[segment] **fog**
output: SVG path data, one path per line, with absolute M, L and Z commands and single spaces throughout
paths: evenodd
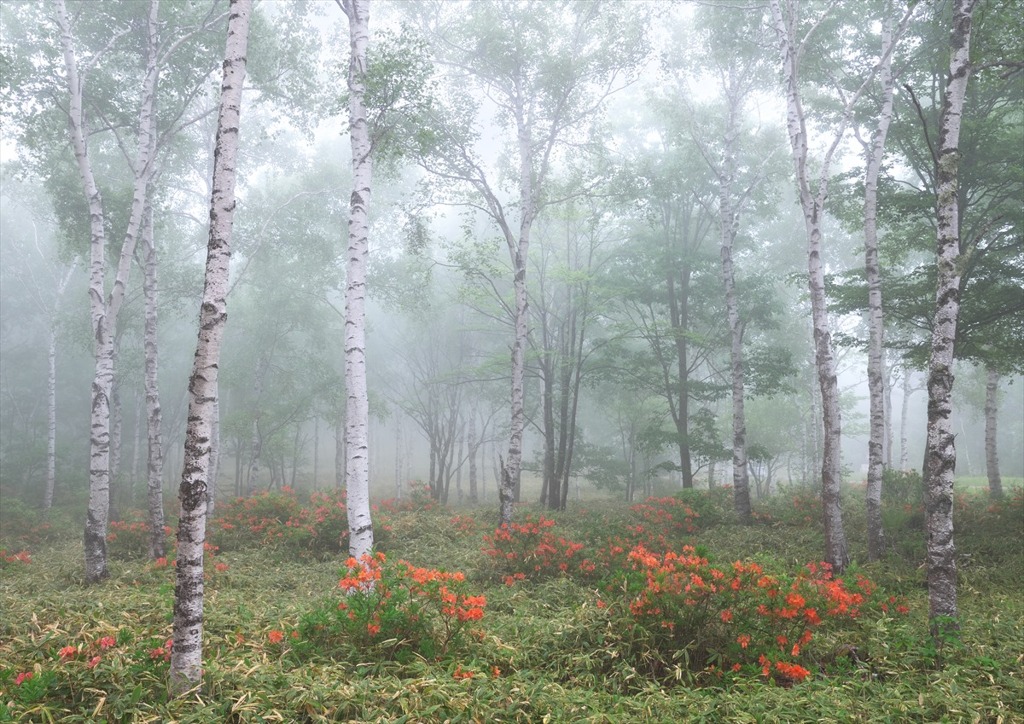
M 529 124 L 535 214 L 525 276 L 528 293 L 522 501 L 539 501 L 545 476 L 567 465 L 568 502 L 733 484 L 730 337 L 721 258 L 722 157 L 733 153 L 738 203 L 732 255 L 746 369 L 746 437 L 756 498 L 786 486 L 819 486 L 823 436 L 808 286 L 807 235 L 795 184 L 775 42 L 756 12 L 721 5 L 620 3 L 594 6 L 618 32 L 571 49 L 568 38 L 583 19 L 541 3 L 517 56 L 489 3 L 380 2 L 371 21 L 371 103 L 379 102 L 371 215 L 367 323 L 371 497 L 407 496 L 417 480 L 449 505 L 497 503 L 499 458 L 508 458 L 515 273 L 501 223 L 523 221 L 520 121 Z M 251 43 L 244 107 L 227 327 L 220 367 L 218 498 L 289 486 L 303 492 L 344 486 L 344 290 L 351 164 L 345 109 L 347 25 L 334 3 L 263 3 Z M 54 505 L 83 506 L 89 490 L 90 409 L 94 366 L 90 310 L 90 217 L 67 130 L 67 84 L 55 32 L 36 3 L 4 3 L 0 233 L 0 499 L 42 508 L 52 478 Z M 953 398 L 958 477 L 986 476 L 986 370 L 998 371 L 997 448 L 1002 476 L 1024 477 L 1022 180 L 996 160 L 1021 162 L 1021 114 L 978 111 L 970 117 L 989 154 L 965 158 L 964 281 Z M 206 242 L 221 37 L 219 26 L 164 68 L 157 110 L 160 139 L 150 197 L 158 262 L 158 342 L 164 493 L 174 496 L 180 476 Z M 879 224 L 886 334 L 887 468 L 922 469 L 927 423 L 926 369 L 934 291 L 935 200 L 920 115 L 935 129 L 938 107 L 898 89 L 880 191 Z M 862 141 L 871 137 L 877 87 L 871 86 L 839 140 L 823 226 L 822 254 L 842 409 L 842 470 L 847 483 L 864 482 L 868 466 L 867 303 L 864 266 Z M 133 42 L 111 49 L 102 21 L 75 14 L 79 56 L 95 60 L 86 91 L 90 150 L 107 214 L 109 294 L 130 214 L 141 64 Z M 142 257 L 135 252 L 119 317 L 110 425 L 112 500 L 120 511 L 145 507 L 148 452 Z M 819 166 L 837 122 L 837 108 L 870 69 L 878 38 L 840 17 L 805 74 L 812 165 Z M 896 51 L 902 83 L 924 90 L 944 73 L 929 39 L 938 20 L 922 10 L 908 27 L 910 41 Z M 1021 102 L 1021 73 L 993 79 L 981 72 L 976 93 L 991 109 Z M 726 148 L 727 79 L 749 78 L 730 146 Z M 523 121 L 509 106 L 511 77 L 532 83 Z M 129 3 L 108 8 L 107 20 L 137 34 Z M 183 5 L 167 16 L 169 26 L 196 22 Z M 589 63 L 572 96 L 563 80 Z

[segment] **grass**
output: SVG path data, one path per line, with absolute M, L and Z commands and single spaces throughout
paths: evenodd
M 909 615 L 860 620 L 854 630 L 837 629 L 824 636 L 821 665 L 806 681 L 790 686 L 747 670 L 719 679 L 702 670 L 651 675 L 637 654 L 637 633 L 597 604 L 607 593 L 599 581 L 561 575 L 504 586 L 483 550 L 482 535 L 493 530 L 494 514 L 489 508 L 393 513 L 385 548 L 389 559 L 405 558 L 418 566 L 463 571 L 471 588 L 487 596 L 486 613 L 462 646 L 443 657 L 405 656 L 402 662 L 345 651 L 304 651 L 289 635 L 325 596 L 335 596 L 343 555 L 323 560 L 288 547 L 254 546 L 219 553 L 207 587 L 203 687 L 180 700 L 167 698 L 167 664 L 158 652 L 171 630 L 173 569 L 141 560 L 111 560 L 111 579 L 101 586 L 85 586 L 77 531 L 70 525 L 31 546 L 31 563 L 9 562 L 0 571 L 0 721 L 175 721 L 179 722 L 464 721 L 624 722 L 629 721 L 1024 722 L 1024 501 L 1018 488 L 1007 503 L 994 507 L 981 495 L 960 496 L 957 507 L 961 641 L 937 649 L 928 635 L 923 533 L 918 510 L 887 510 L 890 554 L 882 561 L 854 568 L 906 602 Z M 752 560 L 791 571 L 822 556 L 822 533 L 813 496 L 793 490 L 761 504 L 756 526 L 736 526 L 720 493 L 691 500 L 706 524 L 701 532 L 677 534 L 674 544 L 697 543 L 714 561 Z M 589 501 L 557 517 L 558 532 L 585 544 L 631 524 L 631 513 L 620 503 Z M 857 488 L 851 488 L 845 506 L 853 557 L 865 560 L 864 515 Z M 271 631 L 285 631 L 284 641 L 274 644 Z M 59 652 L 70 645 L 75 653 L 62 659 Z M 16 685 L 17 674 L 34 674 Z

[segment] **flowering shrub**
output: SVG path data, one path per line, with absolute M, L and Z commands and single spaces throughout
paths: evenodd
M 815 631 L 840 621 L 845 628 L 863 615 L 879 617 L 893 608 L 901 614 L 907 611 L 895 598 L 884 598 L 870 580 L 857 574 L 852 582 L 832 576 L 828 563 L 809 564 L 793 577 L 769 574 L 757 563 L 736 561 L 729 567 L 713 566 L 691 546 L 684 546 L 681 553 L 654 554 L 639 545 L 628 553 L 629 566 L 609 588 L 619 597 L 610 604 L 614 611 L 640 626 L 641 659 L 657 674 L 663 674 L 681 657 L 691 670 L 700 670 L 712 665 L 737 671 L 747 668 L 786 685 L 808 677 L 823 654 L 814 647 Z
M 535 521 L 528 516 L 522 523 L 503 524 L 490 535 L 485 535 L 483 553 L 491 559 L 499 576 L 509 585 L 526 578 L 537 579 L 555 576 L 589 567 L 594 564 L 576 555 L 583 549 L 583 545 L 566 539 L 553 533 L 555 521 L 542 517 Z
M 113 521 L 109 524 L 107 537 L 108 547 L 108 552 L 112 558 L 119 560 L 144 559 L 149 556 L 150 546 L 151 526 L 147 521 L 135 519 L 131 520 Z M 163 529 L 165 540 L 165 548 L 170 546 L 173 532 L 172 528 L 165 525 Z
M 631 506 L 630 511 L 639 517 L 643 524 L 653 532 L 666 536 L 676 536 L 696 533 L 698 529 L 696 522 L 700 515 L 689 505 L 676 497 L 668 497 L 658 498 L 650 497 L 645 501 Z
M 219 515 L 214 519 L 210 535 L 224 549 L 243 549 L 256 544 L 268 544 L 298 550 L 320 556 L 337 553 L 347 548 L 349 532 L 344 490 L 311 493 L 308 507 L 304 506 L 291 488 L 285 487 L 279 492 L 263 492 L 249 498 L 239 498 L 218 507 Z M 385 521 L 374 519 L 374 536 L 378 543 L 384 540 L 391 528 Z
M 0 548 L 0 569 L 13 565 L 27 565 L 31 563 L 31 558 L 28 550 L 22 550 L 15 553 L 8 553 L 6 549 Z
M 224 550 L 248 548 L 253 545 L 277 542 L 285 537 L 286 522 L 299 514 L 301 506 L 293 490 L 287 486 L 280 491 L 264 491 L 247 498 L 237 498 L 233 501 L 220 504 L 211 526 L 210 537 Z
M 434 497 L 428 483 L 418 480 L 408 482 L 408 494 L 401 498 L 389 498 L 381 502 L 380 507 L 390 513 L 396 513 L 434 510 L 438 508 L 438 502 Z
M 370 653 L 382 660 L 403 660 L 415 652 L 427 658 L 439 658 L 461 642 L 466 628 L 471 623 L 482 619 L 486 602 L 485 596 L 468 594 L 464 574 L 416 567 L 404 560 L 390 565 L 382 552 L 358 560 L 349 558 L 338 584 L 345 597 L 341 601 L 329 600 L 302 619 L 299 626 L 301 642 L 297 647 L 321 651 L 335 647 L 347 647 L 365 656 Z

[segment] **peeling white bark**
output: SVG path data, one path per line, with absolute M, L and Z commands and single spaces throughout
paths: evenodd
M 179 491 L 181 509 L 177 538 L 177 558 L 172 651 L 169 679 L 171 695 L 179 696 L 200 684 L 202 673 L 204 580 L 203 562 L 214 406 L 218 397 L 218 377 L 221 342 L 226 324 L 231 235 L 235 205 L 235 189 L 242 88 L 246 70 L 246 55 L 252 0 L 231 0 L 228 22 L 214 164 L 204 291 L 200 309 L 197 345 L 189 387 L 189 407 L 182 476 Z
M 155 127 L 154 107 L 159 74 L 157 58 L 159 0 L 151 0 L 149 8 L 147 62 L 141 92 L 136 155 L 134 163 L 134 186 L 128 223 L 112 288 L 108 297 L 105 288 L 107 266 L 103 203 L 89 157 L 83 105 L 84 78 L 80 75 L 69 18 L 64 0 L 54 0 L 56 18 L 60 33 L 69 95 L 68 102 L 69 132 L 90 215 L 90 274 L 89 291 L 94 348 L 95 372 L 92 390 L 90 429 L 90 483 L 88 508 L 84 534 L 85 574 L 87 582 L 98 582 L 108 576 L 106 543 L 110 485 L 110 400 L 114 375 L 114 333 L 128 278 L 153 169 L 152 156 Z
M 143 287 L 145 311 L 144 336 L 144 381 L 147 421 L 147 498 L 150 529 L 150 557 L 154 560 L 166 556 L 163 528 L 165 523 L 162 486 L 163 466 L 162 416 L 158 379 L 159 366 L 158 339 L 158 298 L 157 253 L 153 236 L 153 214 L 151 205 L 147 204 L 142 237 L 144 258 L 143 263 L 144 276 Z
M 951 55 L 949 77 L 943 98 L 938 149 L 937 177 L 937 284 L 928 373 L 928 415 L 924 478 L 926 493 L 928 585 L 929 591 L 929 617 L 932 635 L 939 638 L 958 629 L 955 546 L 953 528 L 953 488 L 956 454 L 951 417 L 954 350 L 960 299 L 959 208 L 958 190 L 959 142 L 962 115 L 970 72 L 969 52 L 974 0 L 955 0 L 950 45 Z
M 868 286 L 868 321 L 869 331 L 868 376 L 870 416 L 868 451 L 868 468 L 866 492 L 866 505 L 868 536 L 868 559 L 874 561 L 884 554 L 885 540 L 881 510 L 881 502 L 886 430 L 886 402 L 884 332 L 880 269 L 878 259 L 877 186 L 885 151 L 885 144 L 892 117 L 895 84 L 891 68 L 892 54 L 886 51 L 893 44 L 891 23 L 887 18 L 882 27 L 882 60 L 879 70 L 883 99 L 876 129 L 866 156 L 864 209 L 865 267 Z
M 349 128 L 352 158 L 353 187 L 350 199 L 346 288 L 345 355 L 347 404 L 346 415 L 346 476 L 350 555 L 357 558 L 370 553 L 373 546 L 373 532 L 369 501 L 369 481 L 368 398 L 365 350 L 365 292 L 372 176 L 371 140 L 364 100 L 369 36 L 369 14 L 370 0 L 345 0 L 342 5 L 349 19 L 350 43 L 350 58 L 348 78 L 349 98 Z

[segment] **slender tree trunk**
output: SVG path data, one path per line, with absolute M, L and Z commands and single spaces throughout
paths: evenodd
M 163 492 L 162 488 L 163 470 L 162 414 L 158 380 L 159 363 L 158 342 L 158 298 L 157 253 L 153 235 L 153 214 L 151 205 L 147 204 L 142 236 L 144 259 L 144 270 L 143 288 L 145 303 L 144 347 L 145 353 L 144 383 L 147 415 L 148 460 L 147 467 L 147 493 L 149 520 L 151 530 L 150 547 L 150 557 L 154 560 L 165 556 Z
M 993 367 L 988 367 L 987 372 L 985 411 L 985 434 L 986 466 L 990 496 L 994 499 L 1002 499 L 1004 495 L 999 468 L 997 437 L 997 431 L 1000 373 Z
M 469 416 L 467 438 L 469 472 L 468 470 L 469 482 L 469 503 L 475 506 L 478 502 L 478 483 L 477 460 L 477 450 L 479 445 L 476 432 L 476 414 L 473 410 Z
M 951 423 L 954 349 L 960 300 L 959 209 L 958 190 L 959 140 L 962 114 L 970 72 L 969 51 L 974 0 L 955 0 L 950 44 L 951 56 L 949 77 L 943 98 L 938 148 L 937 179 L 937 285 L 928 372 L 928 407 L 927 444 L 924 471 L 928 541 L 927 548 L 930 628 L 937 639 L 958 629 L 955 546 L 953 528 L 953 484 L 956 461 L 955 442 Z
M 868 538 L 868 558 L 872 561 L 882 558 L 885 548 L 885 539 L 881 511 L 881 499 L 886 428 L 885 399 L 886 390 L 885 376 L 884 327 L 881 286 L 881 276 L 878 258 L 877 202 L 877 186 L 885 151 L 885 144 L 893 110 L 894 81 L 891 69 L 891 54 L 885 51 L 892 43 L 892 24 L 887 18 L 882 27 L 882 62 L 879 71 L 883 94 L 882 106 L 879 112 L 877 125 L 866 159 L 864 208 L 863 212 L 865 243 L 865 267 L 868 286 L 868 316 L 869 336 L 868 377 L 870 413 L 866 499 Z
M 335 488 L 340 491 L 345 485 L 345 463 L 346 459 L 345 448 L 345 438 L 344 434 L 345 426 L 345 417 L 344 412 L 338 411 L 335 423 L 334 437 L 335 441 Z
M 220 398 L 214 399 L 211 426 L 210 452 L 211 458 L 206 500 L 207 508 L 207 519 L 212 519 L 215 513 L 221 458 L 221 433 L 220 410 Z
M 226 323 L 231 236 L 235 203 L 235 188 L 242 89 L 246 68 L 246 55 L 252 0 L 231 0 L 228 23 L 214 165 L 204 292 L 201 304 L 197 345 L 189 387 L 190 397 L 183 469 L 179 493 L 181 508 L 177 538 L 177 557 L 172 649 L 169 678 L 170 693 L 177 697 L 200 684 L 202 673 L 204 578 L 203 562 L 214 406 L 218 396 L 218 379 L 221 344 Z
M 737 163 L 736 150 L 738 135 L 738 114 L 743 97 L 738 93 L 734 66 L 729 67 L 729 84 L 726 90 L 728 99 L 722 168 L 719 178 L 719 201 L 722 272 L 725 291 L 727 318 L 730 334 L 730 370 L 732 399 L 733 459 L 733 475 L 734 509 L 739 520 L 746 525 L 752 523 L 746 443 L 746 433 L 744 404 L 745 372 L 742 347 L 744 326 L 740 317 L 735 288 L 735 273 L 733 263 L 733 247 L 739 228 L 739 210 L 734 203 L 734 189 Z
M 841 499 L 841 422 L 839 392 L 824 290 L 824 271 L 821 256 L 821 227 L 824 201 L 827 196 L 827 176 L 831 151 L 823 165 L 816 195 L 811 191 L 807 166 L 808 140 L 800 92 L 797 31 L 798 19 L 792 14 L 796 8 L 789 6 L 790 14 L 784 16 L 779 0 L 771 0 L 771 10 L 781 46 L 788 112 L 787 122 L 797 183 L 807 233 L 808 287 L 811 300 L 815 361 L 822 402 L 823 441 L 821 481 L 827 562 L 839 573 L 850 561 L 843 523 Z
M 347 401 L 346 422 L 346 473 L 350 555 L 357 558 L 370 553 L 373 545 L 373 532 L 369 502 L 368 406 L 365 349 L 365 300 L 366 266 L 369 224 L 368 213 L 371 196 L 372 171 L 371 142 L 364 99 L 369 33 L 369 16 L 370 0 L 344 0 L 343 6 L 349 20 L 350 42 L 350 57 L 348 78 L 349 100 L 349 130 L 352 154 L 353 186 L 350 201 L 346 287 L 345 356 Z
M 75 269 L 76 263 L 72 263 L 58 283 L 56 297 L 49 324 L 47 394 L 47 474 L 43 505 L 44 512 L 48 513 L 52 509 L 56 478 L 56 397 L 57 317 L 62 299 L 68 283 Z
M 318 479 L 319 467 L 318 463 L 319 455 L 319 417 L 314 417 L 313 449 L 313 476 L 312 487 L 313 491 L 318 491 Z M 396 461 L 398 456 L 396 447 Z
M 910 383 L 910 370 L 904 365 L 902 369 L 902 390 L 901 409 L 900 432 L 900 470 L 909 470 L 908 429 L 909 407 L 909 400 L 912 389 Z
M 514 503 L 518 500 L 521 487 L 522 449 L 525 424 L 524 387 L 525 353 L 528 331 L 527 261 L 532 229 L 536 211 L 536 200 L 534 195 L 533 142 L 529 130 L 529 120 L 521 104 L 516 110 L 519 169 L 519 234 L 516 240 L 507 229 L 505 233 L 513 274 L 514 308 L 514 334 L 511 352 L 510 427 L 507 459 L 501 461 L 501 477 L 499 489 L 499 518 L 501 523 L 511 523 L 514 511 Z
M 394 482 L 395 490 L 395 498 L 400 500 L 402 497 L 403 484 L 402 486 L 403 476 L 403 469 L 402 462 L 404 458 L 403 451 L 403 432 L 401 418 L 399 417 L 396 421 L 395 454 L 395 478 Z
M 129 474 L 131 480 L 128 493 L 131 507 L 135 507 L 136 489 L 136 483 L 139 479 L 139 469 L 141 457 L 143 420 L 145 412 L 145 395 L 136 396 L 133 429 L 132 458 Z
M 83 99 L 83 79 L 79 73 L 65 0 L 54 0 L 69 91 L 68 112 L 71 141 L 90 215 L 90 275 L 89 290 L 94 348 L 95 372 L 92 390 L 90 425 L 90 483 L 88 508 L 84 534 L 85 574 L 87 582 L 94 583 L 108 577 L 106 541 L 109 506 L 110 470 L 110 399 L 114 376 L 114 332 L 123 299 L 152 174 L 155 125 L 154 107 L 159 75 L 157 60 L 158 38 L 158 0 L 151 0 L 149 10 L 146 72 L 141 91 L 137 137 L 138 149 L 134 164 L 134 186 L 128 223 L 111 292 L 106 294 L 106 245 L 104 208 L 88 152 Z

